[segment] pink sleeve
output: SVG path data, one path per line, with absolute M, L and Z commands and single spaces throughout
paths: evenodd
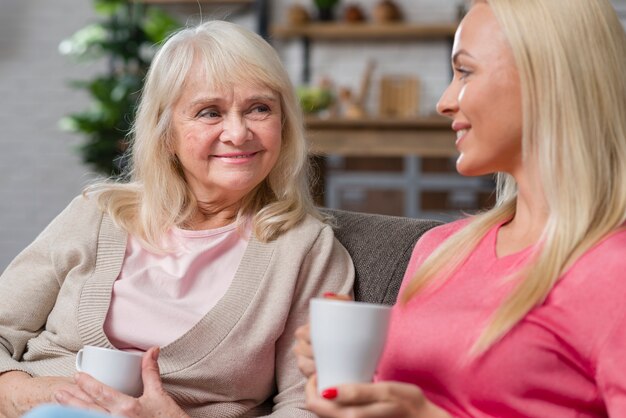
M 624 314 L 614 325 L 611 333 L 603 345 L 598 353 L 596 367 L 596 379 L 599 392 L 605 403 L 609 417 L 626 417 L 626 314 Z

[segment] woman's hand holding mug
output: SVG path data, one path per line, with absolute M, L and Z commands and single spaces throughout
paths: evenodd
M 188 416 L 164 390 L 160 376 L 158 363 L 159 347 L 153 347 L 142 356 L 141 371 L 143 383 L 143 394 L 137 398 L 124 394 L 102 383 L 85 373 L 77 373 L 75 377 L 77 387 L 64 390 L 60 390 L 55 393 L 55 398 L 60 404 L 64 405 L 96 410 L 129 418 L 159 417 L 180 418 Z
M 295 332 L 296 342 L 294 348 L 294 353 L 296 354 L 299 370 L 307 377 L 311 377 L 315 372 L 315 365 L 310 334 L 310 323 L 299 327 Z M 349 301 L 353 299 L 347 295 L 340 295 L 333 293 L 324 293 L 324 298 L 329 299 Z
M 318 387 L 318 379 L 311 335 L 311 324 L 307 324 L 296 329 L 296 344 L 294 348 L 300 370 L 308 379 L 306 390 L 307 409 L 324 418 L 390 418 L 449 418 L 449 414 L 429 401 L 417 386 L 410 384 L 397 382 L 357 383 L 348 383 L 333 385 L 329 387 Z M 363 309 L 356 317 L 348 321 L 360 320 L 369 322 L 374 334 L 379 334 L 375 341 L 367 341 L 365 335 L 356 336 L 360 343 L 374 346 L 386 338 L 386 324 L 388 319 L 381 319 L 385 314 L 385 307 L 359 303 L 335 307 L 342 310 Z M 369 353 L 349 353 L 361 358 L 358 363 L 371 363 L 372 356 L 376 357 L 376 363 L 383 346 L 377 348 L 373 347 Z M 350 297 L 344 295 L 324 294 L 325 299 L 349 301 Z M 330 370 L 334 376 L 326 376 L 327 381 L 334 379 L 345 380 L 347 375 Z M 317 313 L 312 311 L 312 315 L 318 315 L 322 304 L 317 300 Z M 368 381 L 361 372 L 361 377 L 354 377 L 355 381 Z M 341 312 L 334 312 L 331 316 L 337 321 Z M 363 371 L 363 366 L 355 363 L 354 367 Z M 336 321 L 332 321 L 332 325 L 342 326 Z M 348 333 L 349 326 L 340 332 Z M 346 373 L 355 375 L 355 369 Z M 320 333 L 319 323 L 316 332 Z M 341 339 L 335 334 L 334 338 Z M 367 319 L 368 313 L 372 317 Z M 326 317 L 326 324 L 330 323 Z M 367 365 L 367 369 L 374 370 Z M 365 374 L 371 375 L 369 370 Z M 356 349 L 352 344 L 352 350 Z

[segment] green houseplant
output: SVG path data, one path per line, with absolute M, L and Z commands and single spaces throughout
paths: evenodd
M 167 35 L 180 26 L 176 20 L 158 8 L 124 0 L 94 0 L 95 11 L 102 18 L 99 22 L 86 26 L 61 43 L 59 47 L 60 53 L 80 61 L 90 61 L 105 59 L 108 64 L 108 71 L 89 80 L 75 81 L 71 83 L 73 87 L 87 90 L 91 97 L 91 103 L 88 109 L 65 116 L 60 122 L 61 129 L 85 135 L 85 140 L 79 149 L 83 160 L 105 175 L 118 175 L 123 168 L 121 156 L 126 148 L 126 137 L 132 123 L 143 81 L 154 52 L 154 45 L 163 41 Z
M 330 21 L 334 19 L 334 10 L 340 0 L 314 0 L 314 2 L 318 12 L 318 19 L 321 21 Z

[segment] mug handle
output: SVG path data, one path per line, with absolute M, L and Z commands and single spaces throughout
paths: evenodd
M 83 349 L 81 349 L 77 352 L 75 364 L 77 371 L 82 372 L 82 365 Z

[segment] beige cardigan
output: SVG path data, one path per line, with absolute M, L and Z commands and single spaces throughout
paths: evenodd
M 330 227 L 309 216 L 297 226 L 269 244 L 251 239 L 230 288 L 217 305 L 190 330 L 177 340 L 162 348 L 159 363 L 165 388 L 191 417 L 213 417 L 217 418 L 271 415 L 275 417 L 313 417 L 304 408 L 303 378 L 297 368 L 292 350 L 294 329 L 307 321 L 309 299 L 325 292 L 347 293 L 351 290 L 354 274 L 352 263 L 346 251 L 336 240 Z M 118 275 L 124 258 L 127 234 L 98 209 L 93 199 L 77 197 L 9 266 L 0 277 L 0 371 L 21 370 L 34 375 L 70 375 L 74 373 L 75 353 L 84 345 L 112 347 L 102 329 L 110 302 L 112 286 Z

